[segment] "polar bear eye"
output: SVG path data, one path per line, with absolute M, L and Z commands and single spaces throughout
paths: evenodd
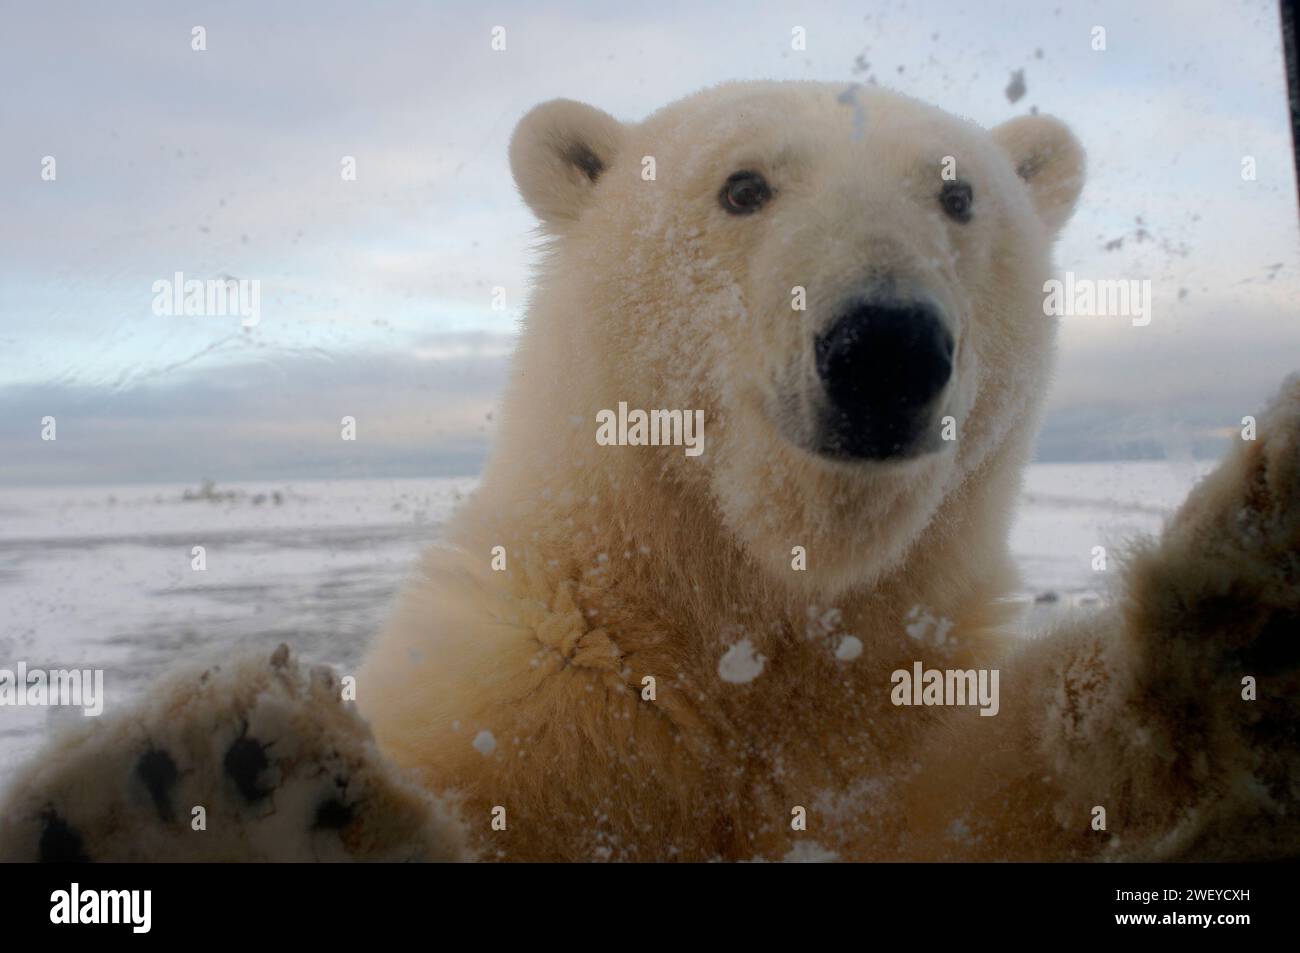
M 759 210 L 771 196 L 771 190 L 763 177 L 757 172 L 743 170 L 734 173 L 728 177 L 719 194 L 719 200 L 724 210 L 733 215 L 751 214 Z
M 970 220 L 973 201 L 973 192 L 969 183 L 962 181 L 950 181 L 945 183 L 939 196 L 940 202 L 946 214 L 956 221 L 964 223 Z

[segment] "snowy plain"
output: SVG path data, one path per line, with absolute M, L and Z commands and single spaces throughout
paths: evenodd
M 377 630 L 424 547 L 437 538 L 448 516 L 478 480 L 466 478 L 235 483 L 212 487 L 148 485 L 5 489 L 0 503 L 0 668 L 103 668 L 107 712 L 117 710 L 157 677 L 180 664 L 221 658 L 249 650 L 270 652 L 283 641 L 306 660 L 354 671 L 369 636 Z M 1137 535 L 1154 532 L 1210 464 L 1195 462 L 1036 464 L 1029 469 L 1011 541 L 1023 577 L 1019 598 L 1036 622 L 1066 606 L 1090 604 L 1105 597 L 1105 575 L 1093 571 L 1093 546 L 1106 546 L 1109 554 Z M 1 707 L 0 712 L 0 776 L 39 746 L 54 719 L 84 717 L 75 709 Z M 206 571 L 190 568 L 195 545 L 206 549 Z

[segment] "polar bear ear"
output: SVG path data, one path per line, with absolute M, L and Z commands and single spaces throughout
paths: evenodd
M 1027 185 L 1036 211 L 1054 237 L 1071 216 L 1085 180 L 1085 155 L 1082 147 L 1063 122 L 1046 115 L 1021 116 L 992 129 L 992 136 L 1010 156 L 1017 174 Z
M 624 126 L 609 115 L 591 106 L 570 100 L 556 99 L 535 107 L 518 124 L 511 140 L 509 154 L 513 177 L 524 200 L 544 224 L 556 226 L 576 220 L 591 196 L 597 181 L 613 161 L 623 138 Z

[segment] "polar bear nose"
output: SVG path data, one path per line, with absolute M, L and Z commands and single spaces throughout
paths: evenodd
M 936 305 L 922 301 L 860 301 L 855 301 L 815 342 L 815 365 L 829 404 L 822 449 L 834 455 L 878 459 L 909 454 L 929 422 L 931 405 L 952 376 L 954 342 Z

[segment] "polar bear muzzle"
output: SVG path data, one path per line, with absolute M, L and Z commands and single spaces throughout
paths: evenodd
M 954 340 L 939 308 L 927 300 L 858 299 L 849 304 L 815 341 L 815 363 L 825 400 L 817 430 L 816 450 L 823 455 L 840 458 L 879 460 L 916 456 L 939 447 L 936 409 L 953 372 Z

